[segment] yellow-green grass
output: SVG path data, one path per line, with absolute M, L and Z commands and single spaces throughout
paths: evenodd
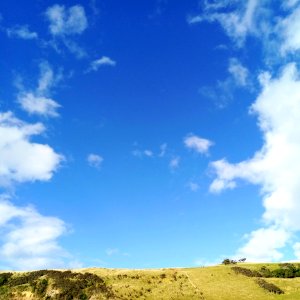
M 271 278 L 264 279 L 268 282 L 274 283 L 285 292 L 283 295 L 274 294 L 264 290 L 255 283 L 256 279 L 237 274 L 228 266 L 222 265 L 218 266 L 195 268 L 147 270 L 137 270 L 99 269 L 95 268 L 80 270 L 94 273 L 104 278 L 112 286 L 115 293 L 123 299 L 178 299 L 233 300 L 237 299 L 244 300 L 267 300 L 271 299 L 286 300 L 300 300 L 300 278 L 287 279 Z M 254 270 L 258 270 L 263 265 L 271 269 L 275 269 L 279 265 L 275 264 L 238 264 L 240 266 Z M 166 274 L 166 278 L 158 280 L 161 274 Z M 142 290 L 144 295 L 137 298 L 135 297 Z M 174 280 L 174 275 L 176 275 L 177 280 Z M 127 278 L 122 277 L 127 274 Z M 147 293 L 147 289 L 152 290 Z
M 274 284 L 285 292 L 281 295 L 273 294 L 263 289 L 255 282 L 256 278 L 247 277 L 243 275 L 237 274 L 231 269 L 232 265 L 218 265 L 218 266 L 194 268 L 178 268 L 146 270 L 111 269 L 97 268 L 79 269 L 73 271 L 80 272 L 89 272 L 98 275 L 104 279 L 107 285 L 111 287 L 117 299 L 150 299 L 161 300 L 168 299 L 187 300 L 192 299 L 219 300 L 267 300 L 271 299 L 286 300 L 300 300 L 300 278 L 287 279 L 271 278 L 265 278 L 266 281 Z M 263 265 L 271 269 L 277 268 L 279 264 L 247 264 L 243 263 L 237 265 L 253 270 L 259 270 Z M 29 292 L 23 299 L 33 299 Z M 92 297 L 93 300 L 99 299 L 96 297 Z

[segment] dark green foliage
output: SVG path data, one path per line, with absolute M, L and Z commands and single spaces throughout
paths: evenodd
M 107 299 L 116 299 L 110 287 L 107 286 L 102 278 L 94 274 L 88 273 L 77 273 L 68 271 L 41 270 L 20 274 L 14 275 L 10 273 L 6 273 L 0 274 L 0 282 L 2 282 L 2 286 L 6 286 L 12 289 L 28 285 L 37 298 L 41 299 L 62 300 L 70 300 L 74 299 L 85 300 L 89 299 L 93 294 L 102 295 Z M 51 280 L 51 289 L 57 290 L 57 293 L 51 296 L 47 296 L 46 293 L 50 283 Z
M 237 263 L 237 261 L 229 259 L 230 258 L 227 258 L 223 260 L 222 263 L 222 264 L 226 265 L 235 264 Z
M 245 268 L 235 266 L 235 267 L 230 268 L 237 274 L 241 274 L 248 277 L 262 277 L 262 275 L 258 272 L 254 270 L 252 270 Z
M 0 286 L 1 286 L 7 283 L 10 278 L 13 274 L 11 273 L 1 273 L 0 276 Z
M 263 277 L 267 278 L 272 277 L 272 272 L 265 266 L 263 266 L 259 271 L 259 272 L 262 276 Z
M 291 278 L 300 277 L 300 265 L 296 266 L 293 264 L 288 263 L 284 263 L 279 265 L 279 268 L 275 269 L 271 271 L 271 270 L 264 266 L 259 270 L 259 271 L 263 277 L 268 278 L 274 277 L 277 278 Z
M 248 277 L 254 277 L 275 278 L 291 278 L 300 277 L 300 265 L 295 266 L 294 264 L 286 263 L 284 264 L 280 264 L 278 269 L 271 270 L 265 266 L 263 266 L 258 270 L 260 271 L 250 270 L 245 268 L 239 267 L 232 267 L 232 269 L 236 274 L 240 274 L 244 275 Z
M 277 294 L 284 294 L 284 291 L 280 289 L 280 288 L 275 285 L 264 280 L 260 278 L 256 280 L 256 283 L 261 287 L 269 292 Z

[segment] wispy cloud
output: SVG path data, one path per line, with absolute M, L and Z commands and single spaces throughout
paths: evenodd
M 49 29 L 50 33 L 54 36 L 59 36 L 76 35 L 81 34 L 88 28 L 88 23 L 84 8 L 80 5 L 75 5 L 67 8 L 63 5 L 56 4 L 47 8 L 45 13 L 46 17 L 49 22 Z
M 257 15 L 260 13 L 260 9 L 264 4 L 265 1 L 252 0 L 242 1 L 232 1 L 222 0 L 217 2 L 215 1 L 204 1 L 203 11 L 201 14 L 193 16 L 189 16 L 187 20 L 189 24 L 194 24 L 204 22 L 218 22 L 223 28 L 228 35 L 233 38 L 237 45 L 240 46 L 244 43 L 246 37 L 250 34 L 256 34 L 257 28 L 259 28 L 256 22 Z M 224 8 L 230 7 L 234 6 L 236 9 L 229 12 L 223 12 Z
M 300 6 L 297 6 L 299 7 L 293 9 L 293 11 L 284 18 L 281 18 L 277 25 L 280 34 L 281 42 L 281 53 L 284 55 L 288 53 L 294 53 L 300 49 L 300 31 L 299 33 L 300 27 Z
M 84 7 L 80 5 L 75 5 L 70 7 L 66 7 L 62 5 L 55 4 L 54 6 L 48 7 L 45 13 L 46 20 L 49 22 L 49 31 L 53 38 L 53 40 L 45 43 L 46 45 L 51 46 L 57 51 L 60 52 L 60 45 L 64 46 L 72 53 L 78 58 L 82 58 L 87 56 L 85 50 L 78 45 L 73 39 L 74 36 L 78 36 L 82 34 L 88 27 L 88 22 Z
M 105 252 L 107 256 L 111 256 L 120 255 L 126 257 L 130 256 L 130 254 L 129 253 L 120 251 L 120 249 L 116 248 L 107 248 Z
M 240 86 L 246 86 L 248 81 L 249 73 L 248 69 L 244 66 L 243 66 L 239 60 L 235 58 L 231 58 L 229 61 L 229 64 L 228 71 L 233 77 L 235 83 Z
M 187 185 L 189 189 L 193 192 L 197 192 L 198 191 L 200 187 L 199 184 L 191 181 L 191 183 L 190 181 Z
M 173 170 L 177 169 L 179 166 L 180 162 L 180 158 L 181 157 L 177 156 L 175 157 L 174 157 L 170 160 L 169 165 L 170 169 Z
M 204 154 L 208 153 L 209 149 L 213 144 L 210 140 L 203 138 L 193 134 L 190 134 L 184 138 L 184 143 L 186 147 L 198 153 Z
M 167 148 L 167 144 L 165 143 L 160 146 L 160 150 L 159 157 L 164 157 L 166 154 Z
M 31 32 L 28 26 L 29 25 L 21 25 L 23 26 L 18 25 L 10 28 L 7 28 L 6 30 L 8 37 L 13 38 L 18 38 L 26 40 L 33 40 L 38 39 L 38 35 L 36 32 L 32 31 Z
M 110 256 L 115 255 L 119 253 L 119 249 L 115 248 L 107 248 L 109 249 L 105 249 L 107 250 L 105 251 L 108 256 Z
M 152 150 L 148 149 L 142 150 L 136 149 L 132 151 L 132 154 L 137 157 L 141 157 L 140 158 L 144 156 L 147 157 L 154 157 L 154 154 Z
M 55 86 L 55 85 L 61 78 L 61 73 L 55 76 L 53 70 L 47 62 L 45 62 L 40 64 L 40 76 L 38 80 L 38 84 L 35 90 L 31 91 L 24 88 L 22 84 L 18 84 L 20 91 L 18 95 L 18 101 L 22 109 L 29 113 L 46 117 L 56 117 L 59 115 L 57 111 L 61 106 L 56 101 L 49 97 L 51 87 Z
M 201 86 L 200 91 L 201 95 L 207 98 L 209 98 L 215 102 L 218 108 L 224 108 L 233 98 L 235 91 L 239 88 L 248 89 L 250 92 L 252 89 L 252 84 L 251 79 L 249 75 L 250 73 L 248 69 L 243 65 L 241 61 L 236 58 L 230 58 L 228 65 L 228 77 L 223 80 L 218 80 L 214 86 Z
M 101 164 L 102 166 L 103 160 L 104 160 L 102 156 L 98 155 L 99 154 L 90 153 L 87 157 L 87 161 L 88 163 L 91 167 L 100 168 Z
M 112 67 L 116 66 L 116 61 L 115 61 L 110 58 L 106 56 L 102 56 L 102 57 L 98 59 L 91 62 L 90 67 L 88 70 L 89 71 L 97 71 L 100 67 L 105 66 L 112 66 Z

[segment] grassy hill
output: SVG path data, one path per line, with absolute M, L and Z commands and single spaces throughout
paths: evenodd
M 108 269 L 93 268 L 68 271 L 40 271 L 25 273 L 0 273 L 0 299 L 68 299 L 92 300 L 103 299 L 162 299 L 178 299 L 187 300 L 191 299 L 214 300 L 220 299 L 225 300 L 239 299 L 244 300 L 250 299 L 265 300 L 271 299 L 300 300 L 300 277 L 294 278 L 277 278 L 273 276 L 290 276 L 290 266 L 273 264 L 237 264 L 238 268 L 232 265 L 197 268 L 142 270 Z M 269 284 L 274 284 L 282 294 L 277 294 L 269 291 L 262 287 Z M 292 266 L 298 271 L 299 264 Z M 263 265 L 267 268 L 262 269 Z

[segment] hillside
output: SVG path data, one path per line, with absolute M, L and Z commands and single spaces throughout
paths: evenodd
M 79 299 L 83 300 L 90 299 L 162 299 L 190 299 L 215 300 L 220 299 L 225 300 L 240 299 L 244 300 L 251 299 L 263 300 L 274 299 L 296 300 L 300 298 L 300 277 L 294 278 L 274 278 L 274 276 L 293 276 L 292 272 L 298 272 L 298 265 L 285 264 L 280 266 L 276 264 L 239 264 L 235 266 L 231 265 L 195 268 L 143 270 L 107 269 L 93 268 L 70 271 L 38 271 L 26 273 L 0 273 L 0 299 L 65 299 Z M 276 289 L 271 292 L 260 286 L 270 284 L 274 284 Z M 276 294 L 275 291 L 282 291 L 282 294 Z

